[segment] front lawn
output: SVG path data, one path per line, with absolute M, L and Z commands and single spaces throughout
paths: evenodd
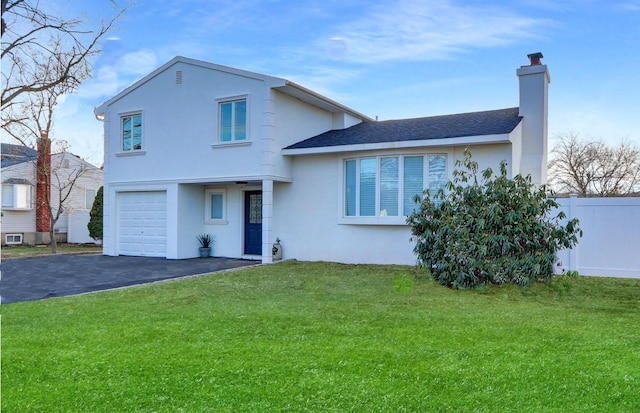
M 287 262 L 196 278 L 94 294 L 2 306 L 2 412 L 155 412 L 326 412 L 640 412 L 640 280 L 593 278 L 561 278 L 526 289 L 514 287 L 493 287 L 477 291 L 453 291 L 420 277 L 409 267 Z
M 51 254 L 51 245 L 15 245 L 10 246 L 2 246 L 1 251 L 1 259 L 16 258 L 21 258 L 40 255 L 46 255 Z M 59 254 L 78 253 L 102 253 L 102 246 L 93 244 L 75 244 L 61 243 L 57 245 L 57 251 Z

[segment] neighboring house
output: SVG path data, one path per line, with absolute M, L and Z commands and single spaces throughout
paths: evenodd
M 103 251 L 105 255 L 142 255 L 180 259 L 198 256 L 196 235 L 204 232 L 216 235 L 213 255 L 272 261 L 272 244 L 280 238 L 285 259 L 320 260 L 353 263 L 415 264 L 410 232 L 404 218 L 415 206 L 412 198 L 426 189 L 440 189 L 451 176 L 455 162 L 468 146 L 482 169 L 507 160 L 511 175 L 530 173 L 535 184 L 546 183 L 548 66 L 540 64 L 541 54 L 531 54 L 531 64 L 517 69 L 520 89 L 519 107 L 480 112 L 380 122 L 287 80 L 182 57 L 176 57 L 95 109 L 96 117 L 104 122 L 105 170 Z
M 41 214 L 45 231 L 38 229 L 37 198 L 37 171 L 38 151 L 24 146 L 2 143 L 1 148 L 2 213 L 1 224 L 1 245 L 49 243 L 48 216 Z M 102 184 L 102 170 L 91 164 L 68 152 L 51 154 L 51 206 L 57 206 L 60 195 L 58 189 L 68 182 L 69 176 L 73 176 L 77 170 L 83 169 L 86 171 L 77 180 L 69 197 L 65 203 L 66 208 L 54 228 L 58 242 L 95 242 L 88 235 L 87 225 L 91 208 L 97 191 Z M 59 184 L 56 177 L 60 178 Z

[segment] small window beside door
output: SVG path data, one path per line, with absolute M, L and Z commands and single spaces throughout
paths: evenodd
M 205 222 L 211 224 L 227 224 L 226 211 L 226 190 L 222 188 L 220 189 L 210 189 L 206 191 L 205 214 Z

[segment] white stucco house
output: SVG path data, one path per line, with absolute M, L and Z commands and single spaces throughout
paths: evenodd
M 1 143 L 2 164 L 0 178 L 2 185 L 2 197 L 1 238 L 2 245 L 32 244 L 48 243 L 50 222 L 47 213 L 41 210 L 43 203 L 37 198 L 45 192 L 37 191 L 38 185 L 47 185 L 37 180 L 37 165 L 39 152 L 35 149 L 20 145 Z M 90 243 L 95 241 L 89 236 L 87 225 L 94 198 L 103 181 L 102 170 L 88 162 L 69 152 L 63 152 L 50 155 L 50 166 L 52 175 L 48 189 L 52 206 L 59 206 L 60 190 L 69 196 L 64 203 L 65 208 L 54 228 L 58 242 Z M 68 188 L 69 179 L 74 179 L 75 184 L 69 193 Z M 75 178 L 77 171 L 83 171 L 79 178 Z
M 95 116 L 104 123 L 104 255 L 153 256 L 180 259 L 198 256 L 197 234 L 215 234 L 214 256 L 261 259 L 265 263 L 272 262 L 272 245 L 279 237 L 285 259 L 336 261 L 348 263 L 416 263 L 405 217 L 414 207 L 413 196 L 428 188 L 439 188 L 450 178 L 455 161 L 468 146 L 482 168 L 507 160 L 511 174 L 531 174 L 535 183 L 546 183 L 548 69 L 538 53 L 530 55 L 530 64 L 517 69 L 520 95 L 518 107 L 424 118 L 378 121 L 288 80 L 182 57 L 176 57 L 96 108 Z

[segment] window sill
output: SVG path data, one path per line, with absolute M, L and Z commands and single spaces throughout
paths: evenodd
M 345 225 L 365 225 L 388 226 L 409 226 L 406 222 L 406 217 L 342 217 L 338 219 L 338 224 Z
M 25 208 L 17 207 L 11 207 L 3 206 L 2 209 L 3 211 L 22 212 L 32 211 L 34 208 L 29 207 Z
M 249 146 L 253 143 L 250 141 L 234 141 L 232 142 L 221 142 L 212 144 L 211 147 L 215 149 L 219 148 L 228 147 L 234 147 Z
M 115 154 L 116 157 L 138 156 L 141 156 L 146 154 L 146 151 L 142 150 L 137 150 L 133 151 L 129 151 L 121 152 Z
M 204 224 L 207 225 L 227 225 L 228 223 L 228 221 L 223 219 L 212 219 L 208 220 L 205 220 Z

